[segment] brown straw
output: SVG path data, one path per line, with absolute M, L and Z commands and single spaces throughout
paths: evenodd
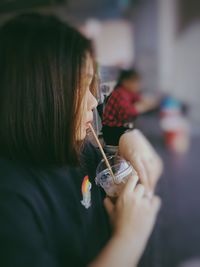
M 111 167 L 107 158 L 105 154 L 101 144 L 91 124 L 89 124 L 89 126 L 96 141 L 98 145 L 104 159 L 106 164 L 113 179 L 113 182 L 116 183 L 116 179 Z

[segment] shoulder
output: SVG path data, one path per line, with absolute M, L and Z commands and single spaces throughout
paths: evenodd
M 1 158 L 0 159 L 0 192 L 6 191 L 20 193 L 21 190 L 21 193 L 24 189 L 24 187 L 28 188 L 28 184 L 30 184 L 31 179 L 31 175 L 27 172 L 26 167 L 21 164 L 8 160 Z
M 43 216 L 40 211 L 42 209 L 43 211 L 47 209 L 47 202 L 44 197 L 47 195 L 48 191 L 44 184 L 46 179 L 41 179 L 40 175 L 37 170 L 32 169 L 28 166 L 26 164 L 16 163 L 8 160 L 0 159 L 0 203 L 1 201 L 0 209 L 0 213 L 4 212 L 4 208 L 8 214 L 13 217 L 13 222 L 15 221 L 19 222 L 18 213 L 25 215 L 26 214 L 31 216 L 35 216 L 41 219 Z
M 17 202 L 22 202 L 26 203 L 29 208 L 32 206 L 34 206 L 36 210 L 38 206 L 43 205 L 48 206 L 49 202 L 57 197 L 59 198 L 61 193 L 63 193 L 63 190 L 67 191 L 67 197 L 71 198 L 75 195 L 74 191 L 76 187 L 76 182 L 80 176 L 80 168 L 73 166 L 55 167 L 57 166 L 43 166 L 39 167 L 30 165 L 25 163 L 13 162 L 12 161 L 0 158 L 0 197 L 3 197 L 3 200 L 7 201 L 6 198 L 12 200 L 17 198 Z M 89 157 L 94 158 L 94 153 L 92 148 L 89 148 L 90 152 L 87 155 L 92 155 Z M 91 154 L 91 150 L 93 153 Z
M 62 226 L 61 218 L 66 224 L 65 231 L 66 239 L 69 238 L 72 243 L 71 233 L 73 225 L 77 225 L 77 220 L 79 224 L 78 210 L 73 207 L 80 201 L 77 196 L 75 180 L 76 172 L 73 170 L 54 169 L 44 170 L 32 169 L 27 166 L 18 164 L 5 160 L 0 159 L 0 250 L 1 263 L 6 263 L 2 266 L 18 266 L 22 267 L 29 266 L 57 266 L 56 256 L 52 250 L 53 246 L 58 242 L 63 234 L 62 229 L 56 232 L 56 240 L 54 240 L 54 228 L 58 226 Z
M 127 97 L 127 90 L 122 87 L 119 87 L 113 91 L 115 91 L 115 97 L 118 98 L 122 98 Z
M 66 201 L 72 199 L 76 198 L 76 183 L 79 178 L 79 171 L 74 168 L 57 168 L 49 167 L 39 168 L 24 164 L 20 163 L 16 163 L 2 159 L 0 159 L 0 197 L 2 197 L 1 201 L 7 203 L 9 209 L 14 212 L 13 206 L 12 202 L 20 203 L 21 207 L 23 202 L 26 204 L 26 208 L 30 210 L 37 217 L 42 221 L 45 216 L 50 218 L 51 214 L 51 206 L 59 201 L 61 202 L 61 198 L 64 191 L 68 192 Z
M 113 90 L 110 95 L 109 94 L 108 101 L 109 101 L 113 99 L 117 98 L 122 94 L 121 90 L 122 92 L 121 87 L 118 87 L 114 89 Z
M 119 88 L 114 89 L 112 93 L 113 95 L 117 97 L 118 96 L 122 95 L 123 93 L 123 88 L 121 87 L 117 87 Z

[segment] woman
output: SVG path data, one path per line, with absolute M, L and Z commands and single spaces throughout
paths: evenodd
M 128 130 L 133 128 L 136 119 L 139 115 L 151 110 L 157 106 L 158 106 L 158 100 L 149 97 L 145 97 L 141 95 L 141 79 L 139 73 L 134 69 L 129 70 L 123 70 L 120 72 L 117 84 L 114 90 L 108 98 L 103 114 L 103 118 L 102 122 L 103 126 L 102 130 L 104 139 L 107 145 L 111 145 L 118 146 L 120 137 L 124 133 Z
M 21 15 L 6 23 L 0 30 L 0 207 L 0 265 L 6 267 L 33 267 L 99 266 L 136 266 L 142 253 L 153 226 L 160 203 L 159 199 L 155 195 L 151 201 L 144 197 L 144 188 L 141 184 L 136 186 L 137 177 L 131 177 L 115 205 L 107 198 L 104 201 L 108 216 L 104 208 L 103 201 L 104 195 L 94 183 L 95 170 L 99 160 L 99 155 L 89 142 L 83 142 L 86 136 L 86 132 L 92 120 L 92 110 L 96 107 L 97 103 L 93 95 L 95 87 L 95 66 L 90 42 L 74 29 L 62 23 L 55 18 L 38 15 Z M 114 230 L 111 231 L 110 221 Z

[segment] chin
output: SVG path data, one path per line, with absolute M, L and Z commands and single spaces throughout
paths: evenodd
M 83 141 L 86 137 L 87 133 L 86 130 L 82 132 L 80 137 L 79 140 L 79 141 Z

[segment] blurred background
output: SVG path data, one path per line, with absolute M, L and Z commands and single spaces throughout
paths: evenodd
M 1 22 L 19 12 L 32 11 L 36 11 L 49 14 L 53 14 L 70 23 L 82 30 L 95 40 L 98 60 L 102 68 L 101 72 L 101 82 L 113 82 L 116 78 L 117 72 L 117 68 L 121 67 L 126 68 L 134 65 L 141 74 L 143 85 L 149 91 L 159 91 L 171 94 L 178 99 L 187 103 L 189 107 L 189 119 L 192 126 L 193 133 L 200 133 L 200 107 L 199 103 L 200 93 L 199 87 L 200 81 L 199 69 L 200 63 L 200 54 L 198 51 L 200 40 L 200 3 L 196 0 L 105 0 L 98 1 L 86 0 L 0 0 L 0 14 Z
M 199 51 L 200 37 L 200 0 L 103 0 L 99 1 L 89 0 L 0 0 L 0 24 L 16 14 L 30 11 L 34 11 L 46 14 L 54 14 L 64 21 L 69 22 L 86 35 L 93 40 L 97 58 L 100 81 L 98 96 L 99 105 L 104 102 L 104 98 L 111 93 L 116 82 L 120 69 L 135 68 L 141 74 L 142 88 L 146 93 L 162 97 L 159 110 L 151 115 L 138 117 L 137 126 L 143 131 L 163 158 L 165 166 L 165 170 L 157 189 L 163 200 L 163 207 L 160 213 L 156 227 L 141 261 L 141 266 L 191 267 L 200 266 L 200 232 L 199 228 L 200 222 L 200 211 L 198 207 L 200 200 L 200 172 L 199 168 L 200 132 L 200 55 Z M 101 117 L 96 112 L 95 123 L 98 134 L 101 138 Z

